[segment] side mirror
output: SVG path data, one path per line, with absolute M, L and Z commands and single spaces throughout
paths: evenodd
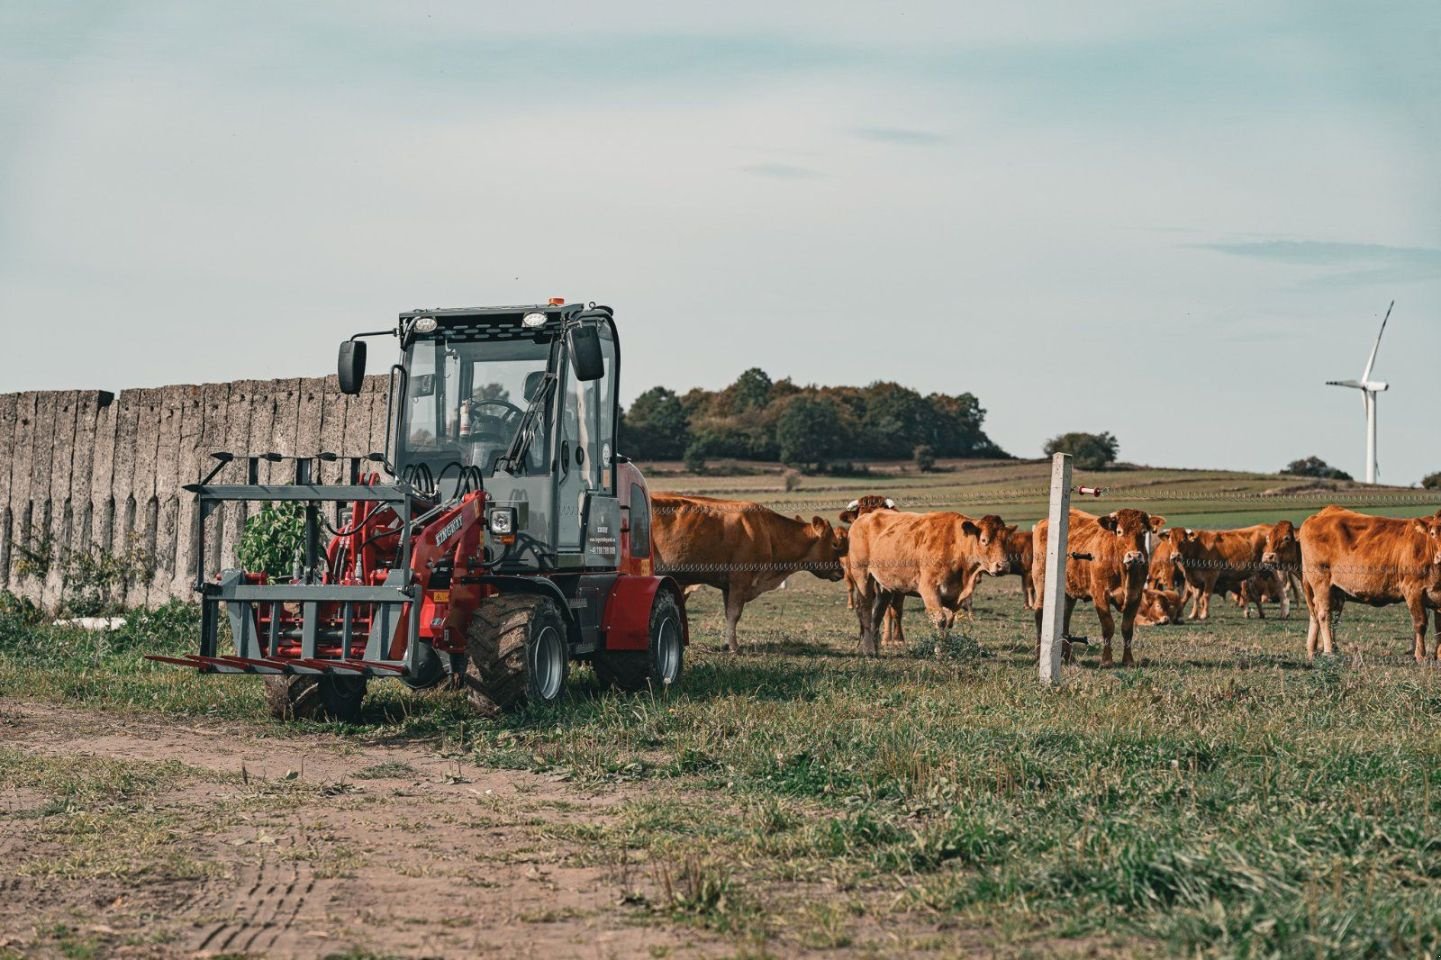
M 595 326 L 580 326 L 573 329 L 570 334 L 571 355 L 577 379 L 583 382 L 599 380 L 604 376 L 604 364 L 599 332 Z
M 338 364 L 338 376 L 341 393 L 348 395 L 357 395 L 361 393 L 365 376 L 366 358 L 366 345 L 363 341 L 351 340 L 340 344 Z

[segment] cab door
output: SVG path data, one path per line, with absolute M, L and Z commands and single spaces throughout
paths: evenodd
M 616 381 L 617 372 L 615 342 L 609 323 L 585 323 L 599 334 L 604 368 L 602 376 L 592 381 L 580 381 L 572 362 L 566 362 L 559 410 L 559 442 L 557 446 L 557 551 L 564 553 L 582 553 L 584 566 L 615 567 L 619 556 L 619 508 L 614 489 L 614 468 Z

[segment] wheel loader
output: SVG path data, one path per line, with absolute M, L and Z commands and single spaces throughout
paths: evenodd
M 369 680 L 390 677 L 416 688 L 462 685 L 477 710 L 492 716 L 525 701 L 546 705 L 563 697 L 571 663 L 588 661 L 601 684 L 631 690 L 678 684 L 689 639 L 683 592 L 671 578 L 656 575 L 652 561 L 650 497 L 642 473 L 616 450 L 620 343 L 611 308 L 553 300 L 540 305 L 402 312 L 393 330 L 358 334 L 340 346 L 338 380 L 343 393 L 357 395 L 364 385 L 368 339 L 397 339 L 400 359 L 390 368 L 386 448 L 363 460 L 377 472 L 353 475 L 351 483 L 319 483 L 315 459 L 293 459 L 294 483 L 261 483 L 261 463 L 274 475 L 286 459 L 273 453 L 243 454 L 247 483 L 212 482 L 242 454 L 219 452 L 209 477 L 187 488 L 198 500 L 197 590 L 202 614 L 198 654 L 150 658 L 212 674 L 262 674 L 275 717 L 357 720 Z M 206 575 L 206 521 L 222 503 L 299 504 L 305 531 L 289 578 L 236 568 Z

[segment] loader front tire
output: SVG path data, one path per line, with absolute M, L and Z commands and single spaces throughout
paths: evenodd
M 304 720 L 321 721 L 332 720 L 350 723 L 360 722 L 362 704 L 366 689 L 366 678 L 358 676 L 317 675 L 285 675 L 265 677 L 265 691 L 270 714 L 275 719 L 285 721 Z
M 569 666 L 568 626 L 553 599 L 529 595 L 509 595 L 484 599 L 472 619 L 468 632 L 468 652 L 474 669 L 466 673 L 463 681 L 473 708 L 483 716 L 494 717 L 525 702 L 551 705 L 564 696 Z
M 649 648 L 644 651 L 596 651 L 593 664 L 596 677 L 602 688 L 615 687 L 623 691 L 661 690 L 679 683 L 683 668 L 683 643 L 684 629 L 678 604 L 671 593 L 662 590 L 655 598 L 649 623 Z

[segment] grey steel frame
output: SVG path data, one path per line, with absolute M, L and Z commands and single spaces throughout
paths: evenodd
M 220 673 L 309 674 L 339 673 L 358 676 L 391 676 L 420 673 L 423 653 L 418 635 L 423 590 L 410 583 L 412 485 L 402 482 L 383 485 L 260 484 L 202 485 L 193 488 L 198 500 L 197 571 L 195 588 L 201 595 L 202 614 L 200 655 L 208 660 L 207 669 Z M 305 564 L 304 583 L 257 585 L 244 583 L 244 570 L 225 570 L 217 581 L 205 581 L 205 521 L 225 502 L 298 502 L 306 505 Z M 401 521 L 401 544 L 398 558 L 383 587 L 320 584 L 316 566 L 321 563 L 318 504 L 356 501 L 391 503 Z M 339 650 L 348 658 L 356 605 L 363 604 L 375 607 L 363 664 L 344 659 L 319 667 L 308 664 L 318 658 L 319 608 L 322 603 L 338 603 L 343 611 Z M 299 603 L 302 613 L 301 664 L 278 659 L 280 608 L 285 603 Z M 411 604 L 405 657 L 399 660 L 386 659 L 386 649 L 405 604 Z M 230 663 L 217 651 L 221 604 L 226 607 L 236 650 L 233 659 L 251 663 Z M 259 637 L 253 612 L 257 605 L 270 605 L 272 613 L 268 635 Z

